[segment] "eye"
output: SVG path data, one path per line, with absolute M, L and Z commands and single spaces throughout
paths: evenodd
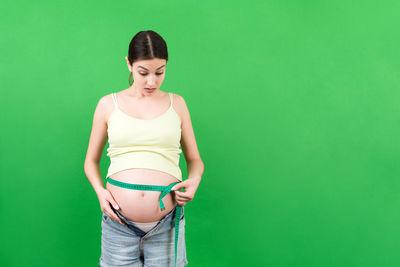
M 146 76 L 148 74 L 146 73 L 139 73 L 143 76 Z M 157 76 L 164 74 L 162 73 L 156 73 L 156 75 L 159 75 Z

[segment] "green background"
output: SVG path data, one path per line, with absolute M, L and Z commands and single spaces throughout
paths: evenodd
M 205 165 L 202 181 L 193 201 L 185 205 L 188 266 L 364 266 L 399 266 L 400 226 L 399 206 L 400 148 L 400 56 L 399 19 L 400 5 L 398 1 L 136 1 L 9 1 L 4 1 L 0 12 L 1 42 L 1 111 L 0 266 L 97 266 L 101 243 L 101 212 L 97 197 L 84 173 L 83 167 L 96 103 L 104 95 L 127 88 L 129 73 L 125 59 L 131 38 L 140 30 L 155 30 L 166 40 L 170 58 L 161 90 L 182 95 L 188 104 L 200 153 Z M 104 180 L 109 160 L 104 152 L 101 167 Z M 181 153 L 181 167 L 185 180 L 188 171 Z

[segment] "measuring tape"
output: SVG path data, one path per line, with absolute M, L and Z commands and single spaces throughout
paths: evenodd
M 113 178 L 107 177 L 108 182 L 111 184 L 121 187 L 129 189 L 143 190 L 150 191 L 161 191 L 162 193 L 161 192 L 159 203 L 161 210 L 165 210 L 165 208 L 164 204 L 162 200 L 169 192 L 173 191 L 175 191 L 170 189 L 176 184 L 181 183 L 179 182 L 174 182 L 167 186 L 148 185 L 134 184 L 126 183 L 119 181 L 111 179 Z M 181 205 L 177 205 L 176 209 L 175 222 L 175 267 L 176 267 L 178 238 L 180 218 L 182 210 L 182 206 Z

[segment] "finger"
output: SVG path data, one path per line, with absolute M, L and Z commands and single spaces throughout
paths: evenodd
M 112 214 L 116 215 L 112 217 L 116 217 L 113 219 L 124 225 L 126 225 L 126 223 L 120 219 L 118 215 L 117 216 L 117 212 L 112 205 L 110 205 L 112 212 Z
M 115 221 L 119 222 L 121 224 L 125 224 L 112 209 L 111 211 L 110 209 L 109 213 L 112 214 L 108 216 L 110 217 Z
M 184 199 L 190 199 L 190 198 L 185 192 L 181 192 L 176 194 L 176 198 L 181 199 L 181 200 Z
M 182 197 L 186 195 L 188 193 L 186 192 L 175 191 L 175 194 L 178 196 L 182 196 Z
M 117 203 L 113 198 L 112 196 L 110 200 L 108 200 L 113 207 L 115 209 L 119 210 L 119 207 Z
M 182 182 L 179 183 L 174 185 L 171 189 L 171 190 L 176 191 L 180 191 L 180 189 L 185 187 L 185 185 L 181 183 L 184 183 Z
M 177 203 L 180 202 L 180 203 L 185 202 L 191 201 L 189 200 L 191 199 L 183 198 L 176 198 Z

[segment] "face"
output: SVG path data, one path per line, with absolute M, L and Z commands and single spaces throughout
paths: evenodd
M 128 57 L 126 57 L 127 64 L 129 69 L 132 73 L 134 81 L 132 85 L 135 89 L 144 94 L 149 95 L 156 94 L 160 87 L 163 81 L 165 76 L 166 64 L 166 59 L 160 59 L 156 58 L 147 60 L 141 60 L 134 62 L 132 66 L 129 63 Z

